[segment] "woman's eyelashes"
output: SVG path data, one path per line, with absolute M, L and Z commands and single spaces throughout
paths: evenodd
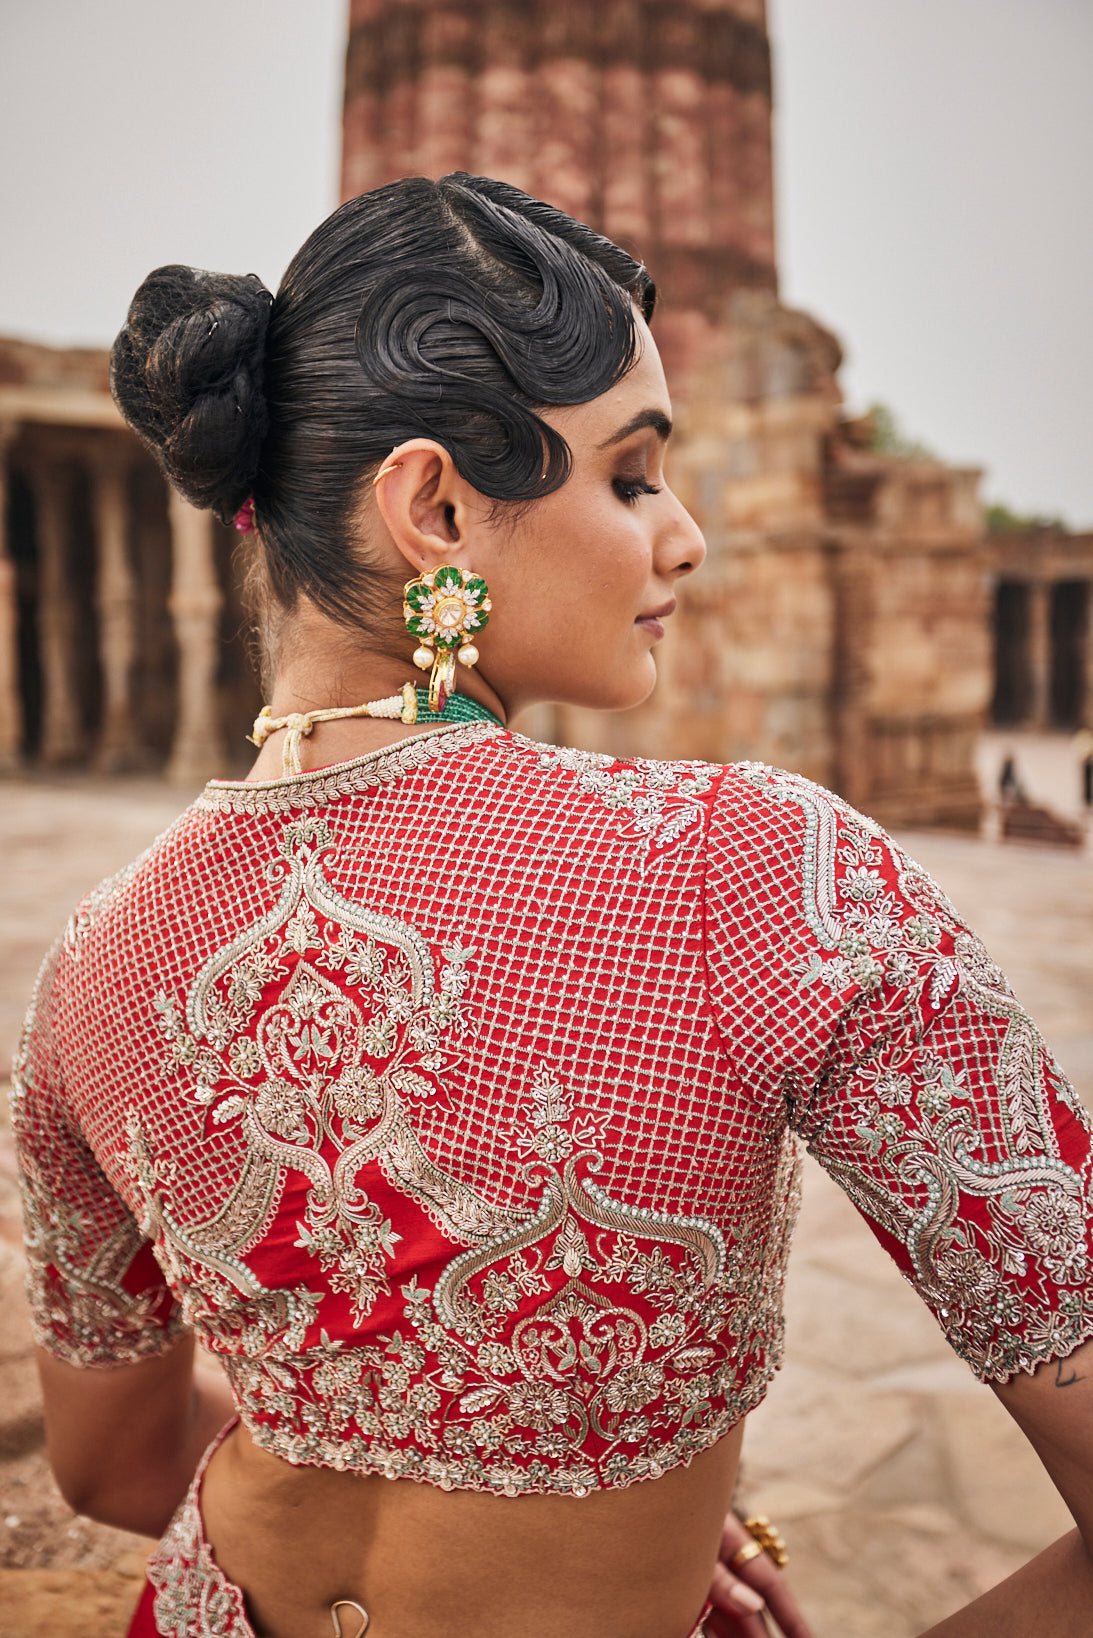
M 626 505 L 634 505 L 639 497 L 646 495 L 656 495 L 660 493 L 660 487 L 652 484 L 644 477 L 636 478 L 628 478 L 618 477 L 613 480 L 613 487 L 616 494 Z

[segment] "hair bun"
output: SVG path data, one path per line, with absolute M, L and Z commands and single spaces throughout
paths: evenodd
M 172 264 L 153 271 L 138 289 L 111 352 L 111 388 L 124 419 L 150 448 L 169 481 L 190 503 L 213 511 L 227 523 L 251 493 L 269 417 L 263 393 L 264 348 L 273 297 L 256 275 L 223 275 Z

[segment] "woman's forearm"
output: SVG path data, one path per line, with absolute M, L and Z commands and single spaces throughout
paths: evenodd
M 1093 1628 L 1093 1561 L 1077 1529 L 1056 1542 L 1007 1579 L 969 1605 L 929 1629 L 921 1638 L 1049 1638 L 1088 1638 Z

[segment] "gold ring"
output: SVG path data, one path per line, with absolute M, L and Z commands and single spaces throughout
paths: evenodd
M 742 1520 L 743 1527 L 754 1539 L 760 1550 L 766 1552 L 778 1570 L 783 1569 L 788 1562 L 788 1551 L 784 1540 L 777 1528 L 773 1526 L 766 1515 L 758 1515 L 752 1518 Z
M 728 1566 L 732 1571 L 737 1571 L 754 1558 L 763 1555 L 765 1549 L 758 1541 L 753 1540 L 739 1549 L 728 1561 Z

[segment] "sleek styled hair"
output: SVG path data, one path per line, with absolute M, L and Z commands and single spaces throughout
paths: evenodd
M 311 236 L 290 263 L 275 299 L 256 276 L 231 276 L 171 265 L 152 272 L 137 292 L 111 354 L 112 391 L 122 413 L 182 496 L 228 523 L 251 495 L 271 590 L 287 609 L 302 591 L 335 620 L 356 625 L 376 606 L 350 544 L 353 520 L 366 484 L 395 445 L 420 435 L 446 447 L 462 477 L 497 503 L 528 503 L 561 487 L 572 469 L 569 447 L 535 410 L 587 402 L 603 393 L 632 367 L 638 346 L 632 303 L 649 319 L 656 290 L 644 267 L 607 239 L 559 211 L 502 182 L 455 173 L 438 181 L 409 177 L 342 204 Z

